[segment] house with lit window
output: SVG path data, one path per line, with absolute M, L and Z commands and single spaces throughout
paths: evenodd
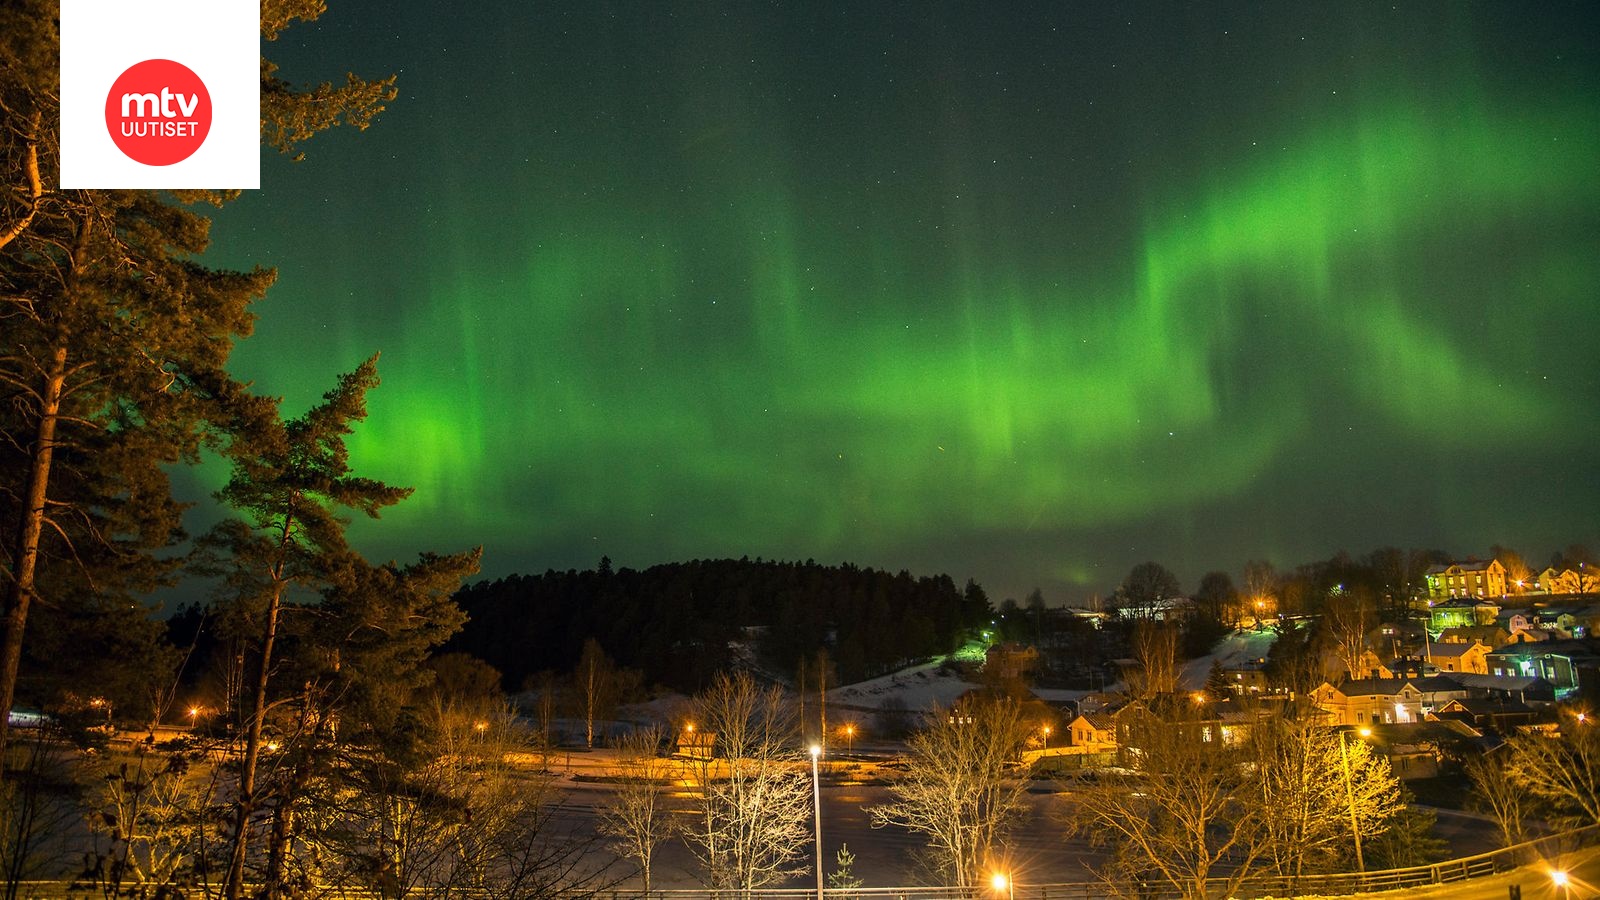
M 1428 642 L 1424 658 L 1441 672 L 1488 674 L 1486 658 L 1492 648 L 1476 639 L 1469 642 L 1462 641 L 1446 642 Z
M 1423 720 L 1427 713 L 1451 700 L 1468 696 L 1468 690 L 1457 682 L 1441 676 L 1428 676 L 1419 678 L 1373 678 L 1349 680 L 1336 685 L 1326 682 L 1312 692 L 1313 702 L 1323 711 L 1329 724 L 1360 727 L 1373 725 L 1417 722 Z
M 1066 739 L 1069 746 L 1087 747 L 1093 750 L 1115 749 L 1116 721 L 1110 714 L 1096 712 L 1079 714 L 1068 726 Z
M 1437 633 L 1449 628 L 1480 626 L 1495 624 L 1500 614 L 1501 607 L 1495 602 L 1485 599 L 1456 598 L 1429 602 L 1429 631 Z
M 1506 572 L 1504 566 L 1495 559 L 1485 561 L 1469 561 L 1429 567 L 1425 575 L 1429 597 L 1435 600 L 1461 598 L 1498 598 L 1506 595 Z
M 1395 777 L 1401 780 L 1428 778 L 1438 775 L 1442 763 L 1449 758 L 1459 758 L 1481 752 L 1483 734 L 1464 720 L 1453 718 L 1368 726 L 1359 733 L 1359 739 L 1367 743 L 1374 753 L 1387 759 Z
M 1509 642 L 1512 634 L 1499 624 L 1480 626 L 1462 626 L 1447 628 L 1440 633 L 1439 638 L 1440 643 L 1467 642 L 1477 641 L 1492 649 Z M 1521 627 L 1528 627 L 1525 619 Z
M 1548 567 L 1535 576 L 1536 591 L 1554 595 L 1570 595 L 1600 593 L 1600 570 L 1581 565 L 1577 568 L 1567 568 L 1559 569 Z
M 1582 694 L 1600 699 L 1600 638 L 1572 638 L 1508 644 L 1487 654 L 1486 661 L 1490 675 L 1538 677 L 1553 685 L 1556 699 L 1563 700 Z
M 1137 768 L 1147 746 L 1153 741 L 1175 740 L 1205 748 L 1220 749 L 1225 746 L 1222 720 L 1215 702 L 1204 692 L 1155 694 L 1145 699 L 1132 701 L 1114 713 L 1115 740 L 1122 765 Z

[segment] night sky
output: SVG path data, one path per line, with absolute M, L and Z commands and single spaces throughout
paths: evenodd
M 414 498 L 356 536 L 377 557 L 486 545 L 485 574 L 725 556 L 808 559 L 978 578 L 997 600 L 1040 586 L 1053 604 L 1111 589 L 1137 561 L 1163 561 L 1193 590 L 1202 572 L 1264 557 L 1282 566 L 1389 544 L 1479 553 L 1506 542 L 1538 563 L 1574 541 L 1600 548 L 1600 8 L 1588 3 L 1225 4 L 664 3 L 398 2 L 336 0 L 320 23 L 296 26 L 266 50 L 300 81 L 398 73 L 401 95 L 370 131 L 321 136 L 300 165 L 266 153 L 262 187 L 216 217 L 214 263 L 276 265 L 282 273 L 234 367 L 296 413 L 374 350 L 384 377 L 353 450 L 363 472 L 418 488 Z

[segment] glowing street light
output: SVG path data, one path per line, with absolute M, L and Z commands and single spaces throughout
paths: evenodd
M 818 763 L 822 750 L 821 745 L 813 744 L 809 749 L 811 764 L 813 790 L 817 894 L 818 900 L 822 900 L 824 894 L 823 871 L 823 852 L 820 815 L 820 792 L 818 772 Z
M 847 741 L 847 755 L 851 754 L 853 750 L 853 737 L 856 731 L 856 726 L 852 723 L 847 723 L 843 728 Z
M 1571 885 L 1570 884 L 1571 879 L 1569 873 L 1564 870 L 1551 870 L 1550 875 L 1553 886 L 1559 889 L 1563 898 L 1570 898 Z
M 1004 894 L 1010 900 L 1014 900 L 1014 882 L 1006 873 L 996 872 L 991 876 L 990 883 L 992 888 L 997 895 Z
M 1048 739 L 1052 730 L 1050 725 L 1046 724 L 1041 727 L 1043 739 L 1043 750 L 1048 751 Z

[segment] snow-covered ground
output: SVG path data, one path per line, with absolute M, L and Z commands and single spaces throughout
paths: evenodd
M 1221 640 L 1210 654 L 1188 661 L 1182 666 L 1179 677 L 1179 686 L 1186 690 L 1199 690 L 1204 688 L 1213 662 L 1219 661 L 1224 668 L 1234 667 L 1246 661 L 1265 657 L 1277 635 L 1272 630 L 1257 631 L 1235 631 Z
M 915 712 L 928 710 L 938 706 L 947 706 L 976 686 L 954 674 L 940 670 L 941 661 L 936 660 L 865 681 L 833 689 L 828 692 L 828 704 L 843 708 L 876 710 L 897 705 L 891 701 L 896 697 L 904 709 Z

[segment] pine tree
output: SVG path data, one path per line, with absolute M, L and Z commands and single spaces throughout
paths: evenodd
M 231 419 L 242 393 L 223 368 L 234 341 L 252 329 L 248 307 L 274 280 L 272 271 L 229 272 L 206 269 L 193 260 L 208 244 L 209 221 L 186 204 L 227 201 L 236 192 L 59 190 L 59 37 L 56 4 L 42 0 L 20 0 L 0 7 L 0 260 L 0 300 L 7 329 L 0 347 L 0 387 L 7 400 L 0 417 L 0 546 L 6 560 L 0 611 L 0 710 L 12 707 L 30 609 L 41 596 L 55 602 L 75 594 L 54 578 L 71 564 L 96 593 L 115 580 L 134 590 L 172 571 L 154 555 L 177 538 L 179 517 L 162 467 L 196 460 L 208 427 Z M 392 80 L 372 82 L 350 76 L 345 85 L 299 89 L 277 77 L 275 65 L 263 59 L 261 112 L 265 142 L 287 154 L 320 130 L 344 123 L 363 129 L 394 95 Z M 314 20 L 324 8 L 320 0 L 265 0 L 262 11 L 262 35 L 270 41 L 294 19 Z M 8 737 L 8 718 L 0 715 L 0 760 Z
M 257 668 L 247 690 L 244 745 L 225 893 L 229 900 L 237 900 L 241 889 L 251 816 L 258 805 L 256 778 L 280 616 L 291 588 L 321 585 L 330 571 L 351 565 L 339 511 L 347 508 L 376 518 L 381 510 L 407 497 L 412 491 L 357 476 L 350 470 L 345 440 L 354 422 L 366 418 L 365 394 L 378 383 L 376 355 L 340 379 L 338 386 L 324 395 L 323 402 L 295 420 L 284 422 L 274 416 L 251 423 L 237 434 L 229 450 L 235 469 L 217 498 L 247 517 L 220 522 L 202 542 L 211 559 L 226 562 L 227 587 L 239 608 L 258 625 Z
M 828 888 L 832 890 L 845 891 L 860 888 L 864 882 L 853 874 L 853 867 L 855 860 L 855 855 L 850 852 L 846 844 L 841 844 L 835 858 L 835 870 L 828 875 Z

